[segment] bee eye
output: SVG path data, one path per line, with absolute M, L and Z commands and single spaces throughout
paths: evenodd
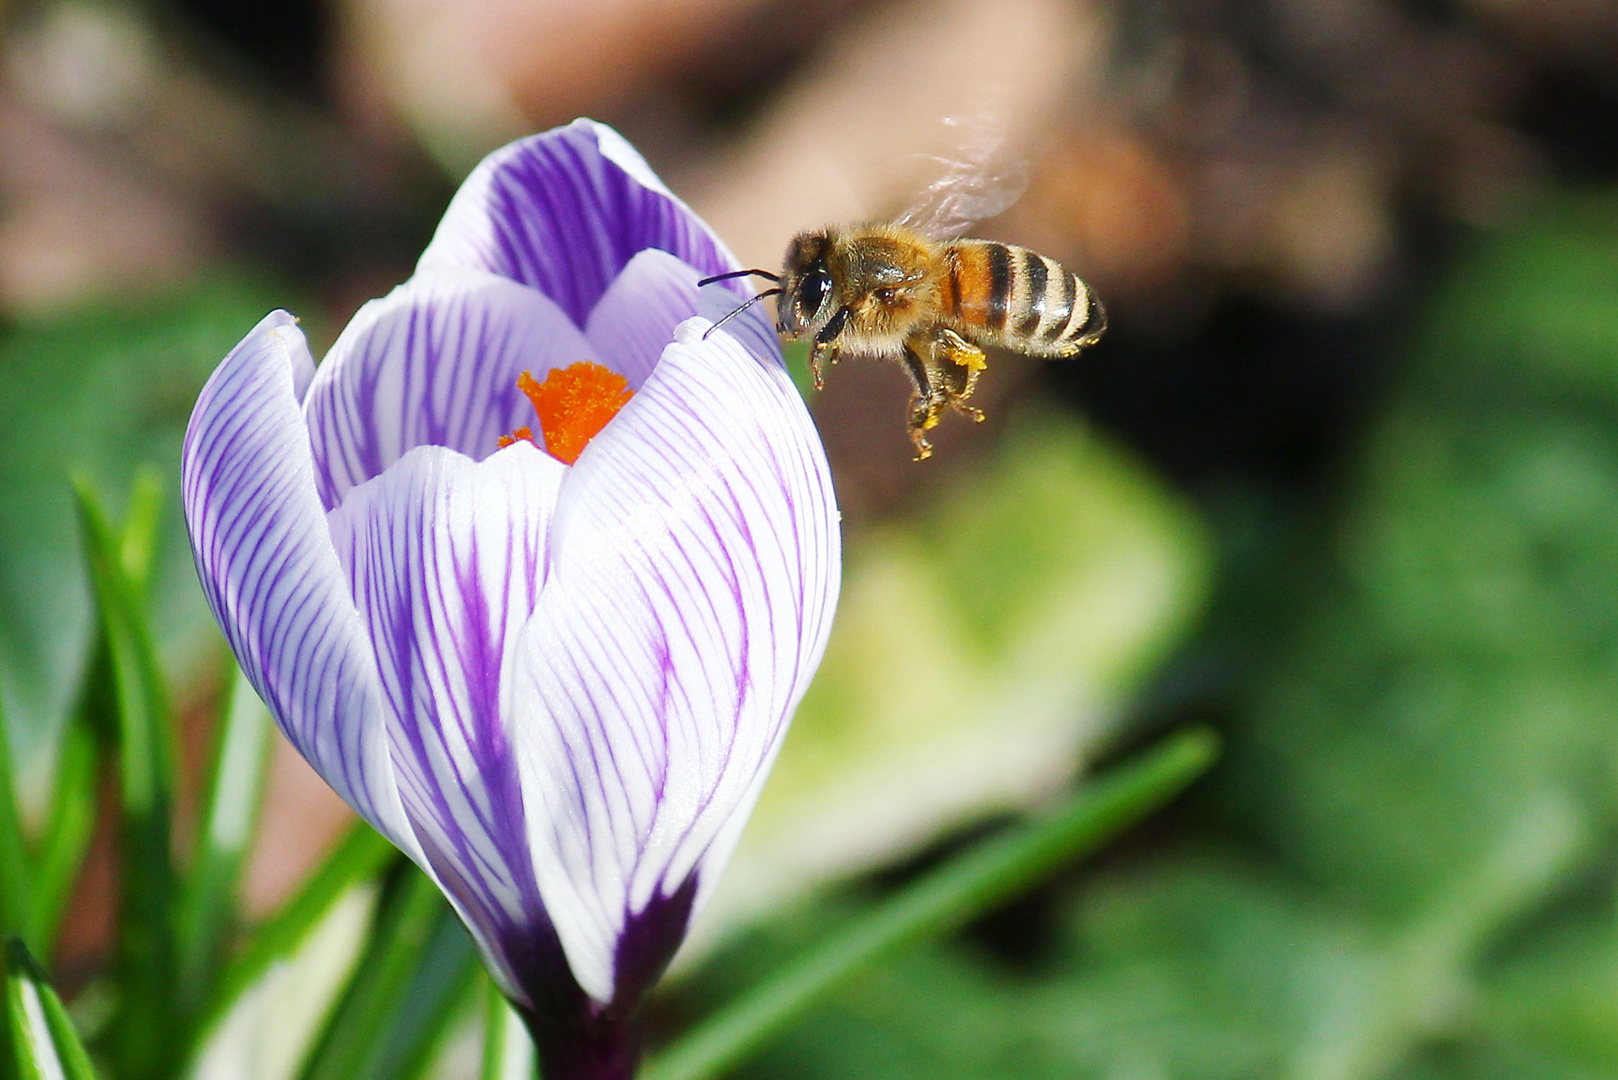
M 798 290 L 798 307 L 805 317 L 811 317 L 819 310 L 831 288 L 830 274 L 822 269 L 809 272 L 803 279 Z

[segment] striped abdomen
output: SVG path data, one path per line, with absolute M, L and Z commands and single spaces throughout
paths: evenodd
M 1019 246 L 969 239 L 946 243 L 943 254 L 950 271 L 943 285 L 943 307 L 967 336 L 1035 355 L 1071 355 L 1099 338 L 1106 325 L 1105 312 L 1086 284 L 1055 261 Z

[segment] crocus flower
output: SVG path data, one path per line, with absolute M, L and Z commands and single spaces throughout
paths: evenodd
M 635 1005 L 665 967 L 732 850 L 826 641 L 840 579 L 839 520 L 823 452 L 766 320 L 754 309 L 704 334 L 748 294 L 733 282 L 698 288 L 698 279 L 737 268 L 736 260 L 612 129 L 580 120 L 491 154 L 461 187 L 411 280 L 360 310 L 317 369 L 292 316 L 273 312 L 225 359 L 201 393 L 184 442 L 183 497 L 196 562 L 209 602 L 238 660 L 295 747 L 345 800 L 435 879 L 466 923 L 496 980 L 528 1020 L 551 1080 L 631 1075 Z

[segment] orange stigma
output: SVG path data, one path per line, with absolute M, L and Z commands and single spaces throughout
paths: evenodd
M 497 441 L 498 447 L 502 449 L 512 445 L 518 441 L 527 441 L 538 445 L 529 426 L 519 426 L 513 430 L 512 434 L 500 436 Z
M 516 385 L 532 402 L 544 440 L 544 448 L 554 457 L 568 465 L 574 464 L 584 448 L 633 396 L 624 377 L 595 362 L 581 361 L 564 368 L 553 369 L 542 383 L 535 380 L 530 372 L 524 370 Z M 520 439 L 537 442 L 529 428 L 520 426 L 509 436 L 501 436 L 499 446 L 505 447 Z

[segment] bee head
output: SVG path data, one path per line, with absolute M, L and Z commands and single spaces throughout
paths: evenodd
M 790 244 L 784 260 L 781 281 L 782 296 L 778 306 L 778 331 L 789 338 L 800 338 L 817 331 L 829 321 L 833 313 L 833 280 L 827 265 L 827 255 L 832 246 L 832 237 L 826 232 L 799 234 Z

